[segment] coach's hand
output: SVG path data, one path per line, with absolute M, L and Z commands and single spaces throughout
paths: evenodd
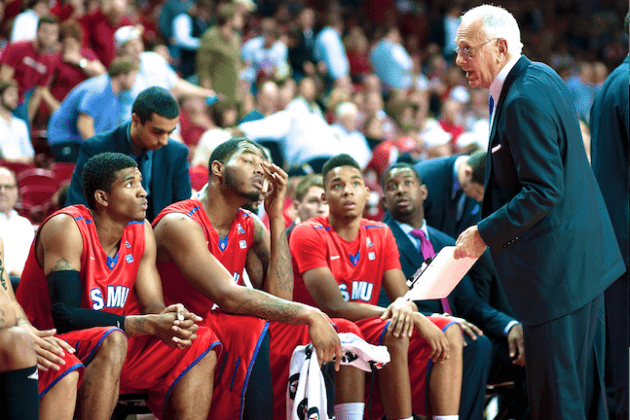
M 325 363 L 335 360 L 335 370 L 339 372 L 342 356 L 342 351 L 340 339 L 331 324 L 332 322 L 329 317 L 317 309 L 313 308 L 311 319 L 308 324 L 309 328 L 309 336 L 313 345 L 316 350 L 317 355 L 320 366 Z

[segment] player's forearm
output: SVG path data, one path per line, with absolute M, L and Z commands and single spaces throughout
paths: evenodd
M 239 288 L 240 292 L 234 297 L 237 299 L 230 299 L 220 304 L 220 307 L 227 312 L 231 313 L 254 316 L 272 321 L 296 325 L 307 325 L 311 322 L 315 312 L 320 312 L 316 309 L 306 305 L 281 299 L 259 290 L 246 288 Z
M 357 302 L 344 302 L 344 303 L 338 306 L 329 305 L 321 308 L 328 316 L 336 318 L 343 318 L 352 321 L 356 321 L 372 317 L 380 317 L 386 309 L 378 306 Z
M 270 258 L 270 262 L 268 271 L 264 286 L 265 291 L 273 295 L 290 301 L 293 300 L 293 279 L 294 281 L 290 252 L 283 217 L 276 217 L 270 218 L 270 237 L 271 241 Z
M 16 306 L 13 302 L 8 299 L 0 299 L 0 329 L 12 327 L 17 325 L 16 314 Z
M 160 315 L 152 314 L 146 315 L 137 315 L 129 316 L 125 317 L 124 325 L 124 329 L 125 333 L 129 336 L 135 337 L 149 335 L 156 335 L 157 327 L 157 317 Z

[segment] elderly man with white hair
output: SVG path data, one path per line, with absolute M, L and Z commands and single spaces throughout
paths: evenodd
M 532 419 L 557 420 L 608 419 L 604 379 L 605 333 L 604 291 L 625 272 L 625 267 L 600 189 L 588 162 L 577 116 L 567 87 L 555 71 L 545 64 L 531 61 L 521 54 L 520 30 L 514 17 L 503 8 L 484 5 L 465 12 L 457 33 L 457 63 L 465 71 L 470 87 L 490 89 L 490 137 L 486 161 L 482 220 L 459 234 L 454 257 L 479 257 L 488 246 L 500 280 L 514 315 L 523 322 L 527 382 Z
M 359 126 L 359 111 L 357 106 L 351 102 L 343 102 L 336 107 L 336 122 L 332 125 L 332 129 L 335 135 L 343 145 L 348 154 L 353 157 L 362 168 L 366 167 L 372 156 L 372 154 L 364 134 L 358 130 Z

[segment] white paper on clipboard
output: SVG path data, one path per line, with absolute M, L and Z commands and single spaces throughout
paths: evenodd
M 412 283 L 411 289 L 406 293 L 405 298 L 409 300 L 414 300 L 437 299 L 447 297 L 478 259 L 466 257 L 459 259 L 454 259 L 454 254 L 455 246 L 446 246 L 440 250 L 427 267 L 423 270 L 419 269 L 410 280 Z

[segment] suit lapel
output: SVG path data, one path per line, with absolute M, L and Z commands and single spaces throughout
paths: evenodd
M 486 161 L 484 183 L 485 191 L 488 191 L 488 183 L 490 179 L 492 170 L 492 149 L 498 145 L 498 137 L 497 132 L 503 108 L 503 103 L 512 84 L 524 69 L 530 65 L 531 61 L 526 56 L 521 56 L 521 57 L 510 71 L 507 76 L 502 88 L 498 102 L 495 106 L 494 122 L 490 134 Z
M 398 245 L 400 254 L 414 270 L 418 268 L 424 260 L 423 256 L 416 248 L 408 237 L 397 224 L 392 217 L 388 215 L 388 217 L 383 221 L 390 227 Z M 405 273 L 406 277 L 409 273 Z

